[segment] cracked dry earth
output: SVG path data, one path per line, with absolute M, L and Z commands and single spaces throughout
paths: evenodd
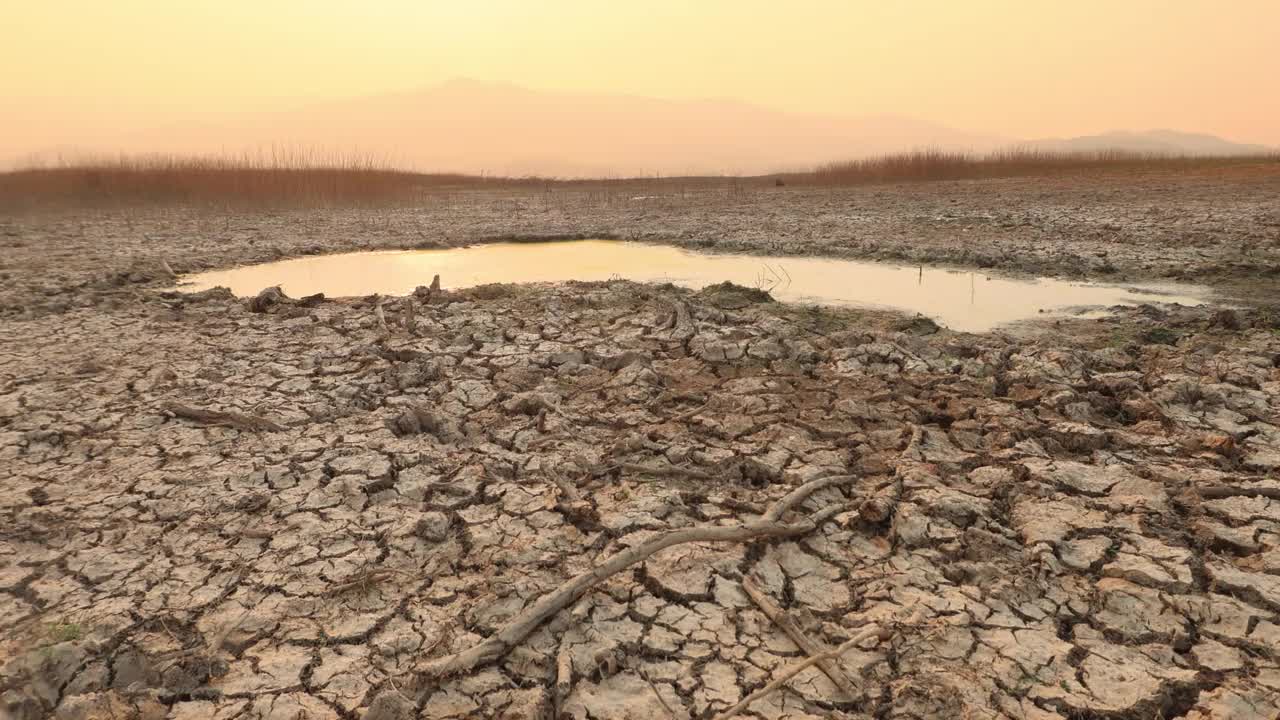
M 6 323 L 0 370 L 0 711 L 8 718 L 633 718 L 714 718 L 807 655 L 763 608 L 772 603 L 819 651 L 861 637 L 838 661 L 807 669 L 745 710 L 753 718 L 1276 718 L 1280 709 L 1280 336 L 1266 311 L 1140 307 L 1109 318 L 979 335 L 936 332 L 885 314 L 782 306 L 731 286 L 702 292 L 620 282 L 421 291 L 411 320 L 404 299 L 372 299 L 294 301 L 269 294 L 251 304 L 218 290 L 196 295 L 145 292 L 131 300 Z M 853 481 L 819 489 L 781 519 L 821 518 L 793 537 L 678 544 L 604 579 L 489 660 L 449 675 L 430 671 L 442 658 L 491 640 L 547 593 L 606 558 L 677 529 L 749 525 L 801 483 L 838 474 Z M 1148 343 L 1153 324 L 1163 328 L 1175 344 Z

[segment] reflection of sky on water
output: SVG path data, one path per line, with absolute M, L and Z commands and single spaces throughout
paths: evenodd
M 889 308 L 924 314 L 953 329 L 974 332 L 1064 308 L 1155 302 L 1202 303 L 1203 290 L 1187 286 L 1148 286 L 1150 292 L 1105 285 L 1084 284 L 1050 279 L 1021 280 L 968 272 L 822 258 L 703 254 L 663 245 L 587 240 L 549 243 L 502 243 L 447 250 L 376 252 L 307 257 L 191 276 L 183 289 L 200 290 L 222 284 L 241 296 L 253 295 L 266 286 L 279 285 L 293 298 L 320 292 L 332 297 L 378 294 L 404 295 L 440 274 L 444 288 L 459 288 L 488 283 L 583 281 L 618 279 L 672 283 L 697 288 L 727 280 L 742 285 L 769 288 L 776 299 L 836 305 Z

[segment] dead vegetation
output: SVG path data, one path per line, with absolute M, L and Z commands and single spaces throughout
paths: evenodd
M 668 532 L 616 554 L 589 570 L 576 576 L 529 606 L 500 631 L 479 644 L 464 651 L 432 661 L 422 673 L 428 678 L 435 679 L 457 674 L 499 659 L 551 617 L 579 599 L 590 589 L 662 550 L 686 543 L 747 543 L 763 539 L 795 538 L 815 530 L 845 508 L 838 504 L 829 505 L 805 518 L 789 524 L 781 521 L 787 512 L 821 489 L 854 483 L 858 478 L 852 475 L 836 475 L 809 481 L 789 493 L 768 509 L 760 520 L 735 525 L 685 528 Z M 705 474 L 699 479 L 714 480 Z
M 162 404 L 162 409 L 176 417 L 193 421 L 199 424 L 214 425 L 249 431 L 260 431 L 279 432 L 287 429 L 278 423 L 259 416 L 233 411 L 219 411 L 200 408 L 173 401 L 167 401 Z
M 272 207 L 379 207 L 412 205 L 429 196 L 470 190 L 499 189 L 543 192 L 545 204 L 564 202 L 558 195 L 579 195 L 592 204 L 612 205 L 715 189 L 731 198 L 749 198 L 751 194 L 791 185 L 830 186 L 1036 176 L 1050 177 L 1086 173 L 1107 174 L 1142 172 L 1197 173 L 1228 168 L 1280 166 L 1280 155 L 1214 157 L 1116 151 L 1058 152 L 1013 148 L 984 154 L 927 149 L 826 164 L 813 170 L 754 177 L 633 177 L 578 179 L 535 177 L 502 177 L 402 170 L 385 160 L 358 154 L 331 154 L 302 150 L 231 156 L 185 156 L 155 155 L 77 158 L 0 173 L 0 208 L 25 209 L 48 207 L 127 207 L 153 205 Z
M 932 181 L 982 179 L 1091 173 L 1142 172 L 1201 172 L 1214 169 L 1247 166 L 1280 166 L 1280 153 L 1245 156 L 1189 156 L 1116 150 L 1087 152 L 1057 152 L 1014 147 L 983 154 L 924 149 L 869 158 L 835 162 L 821 166 L 810 173 L 802 173 L 787 177 L 790 181 L 802 184 L 831 185 L 849 185 L 909 181 Z
M 253 154 L 202 156 L 160 155 L 132 155 L 72 158 L 0 173 L 0 209 L 31 209 L 69 207 L 109 207 L 168 206 L 273 208 L 394 207 L 421 203 L 425 197 L 469 190 L 499 189 L 571 193 L 599 204 L 625 202 L 639 193 L 659 191 L 668 193 L 710 188 L 724 189 L 730 196 L 740 192 L 746 179 L 720 177 L 567 179 L 532 177 L 507 177 L 403 170 L 383 159 L 358 153 L 338 154 L 302 149 Z
M 45 167 L 33 167 L 0 174 L 0 206 L 184 204 L 189 205 L 215 204 L 318 207 L 399 204 L 411 202 L 427 190 L 484 184 L 482 178 L 445 174 L 429 174 L 401 171 L 375 159 L 358 155 L 326 157 L 303 153 L 281 155 L 238 157 L 130 156 L 76 160 Z

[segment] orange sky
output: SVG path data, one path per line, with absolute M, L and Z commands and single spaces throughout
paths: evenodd
M 1280 0 L 717 0 L 137 0 L 17 0 L 0 3 L 0 127 L 12 142 L 49 143 L 52 138 L 74 140 L 111 129 L 181 116 L 294 106 L 314 100 L 418 88 L 461 76 L 545 89 L 618 91 L 660 97 L 732 97 L 782 109 L 855 114 L 896 112 L 959 128 L 1022 138 L 1086 134 L 1114 129 L 1172 128 L 1221 134 L 1234 140 L 1280 145 Z

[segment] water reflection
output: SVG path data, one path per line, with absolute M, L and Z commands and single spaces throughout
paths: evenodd
M 292 297 L 322 292 L 331 297 L 408 293 L 440 274 L 444 288 L 462 288 L 486 283 L 584 281 L 619 279 L 665 282 L 696 288 L 728 280 L 742 285 L 764 287 L 777 299 L 834 305 L 887 308 L 924 314 L 953 329 L 978 332 L 1006 323 L 1064 309 L 1153 302 L 1204 303 L 1207 292 L 1194 286 L 1148 286 L 1129 288 L 1046 279 L 1020 280 L 958 271 L 835 259 L 705 254 L 667 246 L 625 242 L 587 240 L 549 243 L 501 243 L 446 250 L 371 252 L 300 258 L 191 276 L 182 289 L 195 291 L 221 285 L 242 296 L 253 295 L 266 286 L 279 285 Z

